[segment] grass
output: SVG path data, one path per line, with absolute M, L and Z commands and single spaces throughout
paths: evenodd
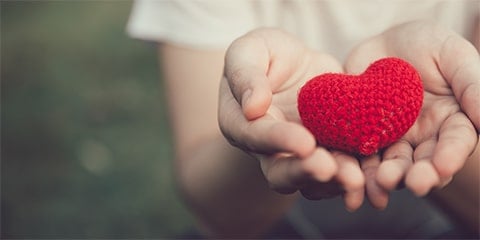
M 131 5 L 130 1 L 114 1 L 1 1 L 1 210 L 1 228 L 2 238 L 166 238 L 179 236 L 193 224 L 191 218 L 174 191 L 171 167 L 172 149 L 161 79 L 159 82 L 155 45 L 131 39 L 124 32 Z

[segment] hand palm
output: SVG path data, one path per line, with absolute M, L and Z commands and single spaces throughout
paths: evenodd
M 295 122 L 301 124 L 301 122 L 297 107 L 298 90 L 310 79 L 320 74 L 328 72 L 342 72 L 340 64 L 335 60 L 329 56 L 324 54 L 320 54 L 313 52 L 307 52 L 302 56 L 301 62 L 297 62 L 293 64 L 288 62 L 289 59 L 283 59 L 288 61 L 281 64 L 290 66 L 295 69 L 289 73 L 289 77 L 280 85 L 277 89 L 273 89 L 272 101 L 270 108 L 267 112 L 277 113 L 281 113 L 285 120 Z M 277 73 L 272 72 L 271 75 L 281 75 Z
M 242 43 L 234 42 L 227 53 L 224 77 L 221 84 L 222 90 L 221 100 L 220 111 L 233 108 L 240 103 L 245 118 L 253 124 L 258 120 L 273 120 L 292 123 L 301 126 L 300 120 L 296 104 L 298 91 L 309 79 L 316 75 L 326 72 L 342 72 L 341 65 L 331 56 L 314 52 L 307 48 L 297 39 L 281 31 L 270 29 L 262 29 L 254 32 L 241 39 Z M 245 150 L 265 154 L 272 153 L 261 148 L 245 149 L 253 139 L 247 137 L 247 141 L 231 139 L 235 143 L 244 142 L 240 144 Z M 227 137 L 245 137 L 244 135 L 226 133 Z M 226 119 L 220 119 L 221 128 L 223 123 Z M 220 118 L 229 116 L 225 114 L 220 114 Z M 231 90 L 231 96 L 228 95 L 229 90 Z M 274 149 L 273 153 L 279 152 Z
M 346 64 L 346 71 L 350 73 L 358 73 L 370 62 L 376 59 L 387 56 L 395 56 L 405 59 L 415 66 L 421 75 L 424 86 L 424 101 L 420 115 L 415 123 L 402 139 L 385 150 L 383 156 L 371 157 L 363 163 L 366 174 L 371 180 L 367 180 L 367 194 L 375 206 L 382 207 L 386 204 L 387 199 L 385 190 L 393 190 L 405 177 L 406 185 L 418 195 L 425 195 L 433 186 L 440 186 L 447 183 L 451 178 L 463 165 L 469 154 L 473 151 L 477 138 L 474 127 L 465 113 L 465 111 L 478 127 L 478 112 L 472 104 L 475 97 L 474 89 L 478 89 L 479 85 L 478 78 L 473 77 L 473 70 L 465 62 L 478 60 L 478 53 L 463 39 L 449 32 L 438 27 L 423 23 L 411 23 L 394 28 L 359 45 L 351 54 Z M 452 56 L 457 54 L 461 56 Z
M 288 193 L 300 190 L 306 197 L 315 199 L 334 196 L 343 193 L 347 208 L 354 209 L 360 206 L 363 199 L 364 179 L 357 161 L 353 157 L 339 153 L 331 153 L 320 147 L 316 147 L 316 142 L 312 134 L 301 125 L 296 103 L 298 90 L 307 81 L 314 76 L 326 72 L 342 72 L 341 65 L 330 56 L 314 52 L 303 45 L 300 41 L 281 31 L 269 29 L 261 29 L 250 33 L 234 42 L 227 51 L 225 69 L 220 91 L 219 120 L 220 126 L 226 138 L 234 145 L 254 155 L 259 159 L 262 170 L 271 187 L 279 192 Z

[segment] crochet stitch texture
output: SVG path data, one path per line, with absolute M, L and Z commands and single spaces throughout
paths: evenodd
M 298 96 L 298 109 L 303 125 L 312 132 L 320 146 L 339 150 L 358 155 L 368 156 L 375 153 L 380 149 L 390 145 L 402 137 L 414 123 L 420 112 L 423 99 L 423 88 L 420 76 L 412 65 L 402 59 L 390 57 L 378 60 L 373 63 L 360 75 L 350 75 L 335 73 L 328 73 L 317 76 L 306 83 L 300 90 Z

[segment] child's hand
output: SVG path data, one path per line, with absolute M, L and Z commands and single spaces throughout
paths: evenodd
M 224 75 L 220 86 L 219 107 L 219 124 L 224 135 L 232 144 L 257 157 L 265 178 L 273 189 L 281 193 L 290 193 L 300 190 L 305 197 L 315 199 L 331 197 L 343 194 L 347 208 L 352 210 L 358 208 L 363 201 L 365 179 L 357 161 L 354 157 L 339 153 L 332 153 L 323 148 L 317 147 L 313 135 L 301 124 L 296 104 L 298 91 L 303 84 L 314 76 L 326 72 L 342 72 L 341 65 L 330 56 L 313 52 L 287 33 L 273 29 L 259 29 L 249 33 L 233 42 L 226 53 Z
M 421 75 L 424 86 L 424 101 L 420 115 L 416 122 L 403 138 L 385 150 L 382 156 L 372 156 L 361 162 L 367 179 L 376 179 L 376 181 L 366 181 L 367 195 L 375 207 L 383 208 L 388 203 L 388 192 L 394 189 L 403 179 L 408 188 L 412 190 L 416 195 L 422 196 L 428 193 L 432 188 L 445 186 L 452 178 L 455 173 L 461 169 L 468 157 L 473 151 L 478 139 L 478 132 L 480 128 L 480 60 L 478 52 L 469 42 L 453 32 L 432 24 L 424 22 L 411 22 L 391 29 L 359 45 L 351 54 L 346 63 L 345 68 L 348 73 L 360 73 L 374 60 L 387 56 L 394 56 L 402 58 L 414 65 Z

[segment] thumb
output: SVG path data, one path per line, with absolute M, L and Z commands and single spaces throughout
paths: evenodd
M 257 37 L 253 37 L 247 34 L 232 43 L 226 53 L 225 60 L 224 76 L 234 97 L 241 106 L 245 117 L 249 120 L 255 119 L 264 115 L 271 104 L 272 98 L 272 91 L 267 76 L 267 72 L 269 67 L 270 55 L 264 41 Z
M 255 73 L 255 69 L 246 69 L 239 71 L 230 78 L 227 78 L 232 93 L 237 101 L 241 106 L 244 115 L 249 121 L 263 116 L 267 112 L 272 100 L 272 93 L 266 76 L 260 73 Z
M 480 108 L 478 108 L 480 93 L 480 56 L 478 52 L 472 44 L 458 35 L 453 35 L 446 39 L 440 52 L 437 56 L 438 58 L 437 62 L 440 70 L 451 87 L 462 109 L 468 116 L 478 131 L 480 131 Z

